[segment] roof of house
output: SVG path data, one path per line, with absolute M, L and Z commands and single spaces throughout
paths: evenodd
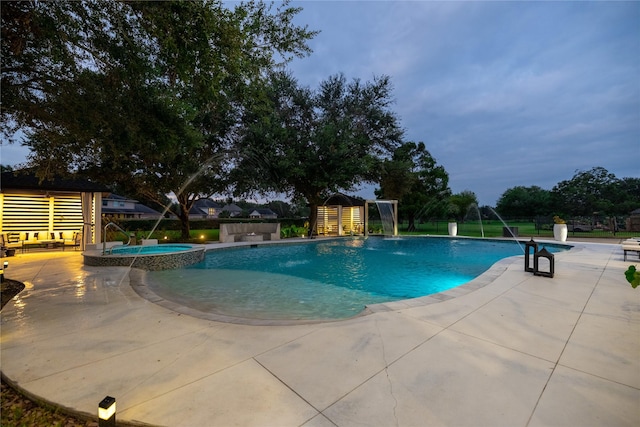
M 340 193 L 336 193 L 327 199 L 324 205 L 327 206 L 335 205 L 348 206 L 365 206 L 365 200 L 355 197 L 350 196 Z
M 273 215 L 277 216 L 277 214 L 270 209 L 268 208 L 256 208 L 258 209 L 254 209 L 251 214 L 253 215 L 256 212 L 261 215 Z
M 135 206 L 135 210 L 139 212 L 147 213 L 152 214 L 156 214 L 161 215 L 161 212 L 155 210 L 147 206 L 140 203 L 136 203 Z
M 158 216 L 162 214 L 161 213 L 147 206 L 140 203 L 136 200 L 131 199 L 121 196 L 115 194 L 111 194 L 108 198 L 104 198 L 103 200 L 122 200 L 127 201 L 133 203 L 133 208 L 121 207 L 107 206 L 103 206 L 101 210 L 103 214 L 125 213 L 129 214 L 133 213 L 138 214 L 149 214 Z
M 101 212 L 106 215 L 119 213 L 122 214 L 142 214 L 161 215 L 161 213 L 153 209 L 139 203 L 136 203 L 134 207 L 130 209 L 119 207 L 121 208 L 107 207 L 102 207 Z
M 113 193 L 106 197 L 103 197 L 103 201 L 106 200 L 112 200 L 125 201 L 134 203 L 138 203 L 138 201 L 134 199 L 129 198 L 115 194 L 114 195 Z
M 204 199 L 199 199 L 194 202 L 193 206 L 195 206 L 201 208 L 208 208 L 210 207 L 219 209 L 221 207 L 220 204 L 212 200 L 207 198 L 202 198 Z
M 111 192 L 105 185 L 95 183 L 85 179 L 70 179 L 57 177 L 50 180 L 45 180 L 41 181 L 32 171 L 24 170 L 4 172 L 0 175 L 0 190 L 4 191 L 9 189 L 14 190 L 62 191 L 79 192 Z
M 221 209 L 221 205 L 213 200 L 206 198 L 196 200 L 189 211 L 190 214 L 200 214 L 209 215 L 209 209 L 211 208 L 219 210 Z
M 242 210 L 242 208 L 241 208 L 235 204 L 227 204 L 220 209 L 221 211 L 236 212 L 241 212 Z
M 150 214 L 157 215 L 161 215 L 161 213 L 140 203 L 135 203 L 134 208 L 114 207 L 103 206 L 101 210 L 102 214 L 125 213 Z

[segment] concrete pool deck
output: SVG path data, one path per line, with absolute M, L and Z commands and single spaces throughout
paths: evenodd
M 385 311 L 337 322 L 284 326 L 257 326 L 223 323 L 184 315 L 143 299 L 130 287 L 127 267 L 84 267 L 79 251 L 26 253 L 10 258 L 6 277 L 24 282 L 26 288 L 1 311 L 0 368 L 5 378 L 29 394 L 77 412 L 95 415 L 99 401 L 107 395 L 117 398 L 117 420 L 165 426 L 303 426 L 636 426 L 640 424 L 640 289 L 632 289 L 622 275 L 629 265 L 640 265 L 637 258 L 624 262 L 620 244 L 570 242 L 575 248 L 555 256 L 555 279 L 524 273 L 522 256 L 502 261 L 486 272 L 491 282 L 464 294 L 454 288 L 437 302 L 413 306 L 411 300 Z

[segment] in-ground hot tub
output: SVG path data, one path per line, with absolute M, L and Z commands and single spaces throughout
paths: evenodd
M 108 252 L 103 255 L 102 250 L 86 251 L 83 254 L 85 265 L 94 266 L 128 266 L 148 270 L 162 270 L 180 268 L 201 262 L 204 258 L 206 248 L 202 245 L 174 244 L 162 244 L 160 245 L 130 246 L 117 246 L 110 248 Z

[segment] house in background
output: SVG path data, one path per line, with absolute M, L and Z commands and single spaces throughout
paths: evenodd
M 277 214 L 270 209 L 266 208 L 257 208 L 250 213 L 249 217 L 251 218 L 258 219 L 256 218 L 265 219 L 275 219 L 278 217 Z
M 111 195 L 102 199 L 102 213 L 104 217 L 109 217 L 113 219 L 159 219 L 163 216 L 161 213 L 144 205 L 133 199 L 129 199 L 112 193 Z
M 100 242 L 101 232 L 100 222 L 102 211 L 102 198 L 109 195 L 109 189 L 105 186 L 81 179 L 56 179 L 40 181 L 33 172 L 20 171 L 3 172 L 0 177 L 0 233 L 26 233 L 45 232 L 44 235 L 61 232 L 70 233 L 82 233 L 80 244 L 82 251 L 89 244 Z
M 212 200 L 207 198 L 203 198 L 195 201 L 192 207 L 189 211 L 189 217 L 192 219 L 208 219 L 217 218 L 222 210 L 222 206 L 216 202 Z
M 243 212 L 242 208 L 241 208 L 235 204 L 228 204 L 224 206 L 223 206 L 220 211 L 223 212 L 227 212 L 229 216 L 229 217 L 233 218 L 236 217 L 241 216 Z

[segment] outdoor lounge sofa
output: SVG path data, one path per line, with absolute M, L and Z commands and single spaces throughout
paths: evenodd
M 221 243 L 236 242 L 244 242 L 270 240 L 280 240 L 280 223 L 228 223 L 226 224 L 220 224 L 220 229 L 219 240 Z
M 622 247 L 624 254 L 624 261 L 628 260 L 627 259 L 627 253 L 630 252 L 636 252 L 640 259 L 640 237 L 633 237 L 635 238 L 628 239 L 622 242 Z
M 50 232 L 46 230 L 37 230 L 39 231 L 17 232 L 2 233 L 2 247 L 6 249 L 21 249 L 23 252 L 30 248 L 36 247 L 51 248 L 79 247 L 82 233 L 75 231 L 60 231 Z

